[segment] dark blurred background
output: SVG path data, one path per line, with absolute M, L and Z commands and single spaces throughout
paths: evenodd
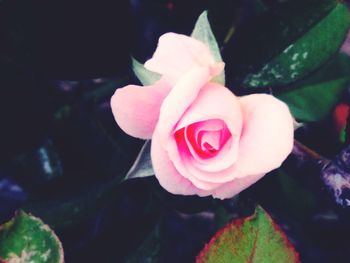
M 242 23 L 256 11 L 255 1 L 233 0 L 212 1 L 188 0 L 102 0 L 98 1 L 64 0 L 0 0 L 0 224 L 12 217 L 16 209 L 22 208 L 40 217 L 54 229 L 63 243 L 67 262 L 193 262 L 195 256 L 220 226 L 230 218 L 250 213 L 255 203 L 259 203 L 270 212 L 286 232 L 299 251 L 303 262 L 348 262 L 349 224 L 328 203 L 324 205 L 315 197 L 302 188 L 302 200 L 293 198 L 288 187 L 295 182 L 283 181 L 273 174 L 267 176 L 253 187 L 243 193 L 242 197 L 222 202 L 208 198 L 174 196 L 162 190 L 155 179 L 132 180 L 122 184 L 118 183 L 132 164 L 143 142 L 125 135 L 117 126 L 110 111 L 109 100 L 116 89 L 130 83 L 139 83 L 131 71 L 130 54 L 143 62 L 152 55 L 160 35 L 169 31 L 190 34 L 197 18 L 203 10 L 208 9 L 214 32 L 219 42 L 228 52 L 224 53 L 224 60 L 227 64 L 226 73 L 231 71 L 230 63 L 237 52 L 230 52 L 230 45 L 235 46 L 235 38 L 226 39 L 233 24 Z M 265 5 L 272 9 L 279 1 L 266 1 Z M 330 134 L 319 134 L 322 140 Z M 271 187 L 278 190 L 271 194 Z

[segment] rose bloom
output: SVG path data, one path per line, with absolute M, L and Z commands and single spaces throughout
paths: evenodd
M 144 64 L 147 69 L 162 75 L 161 79 L 152 85 L 143 87 L 132 85 L 117 89 L 111 100 L 111 106 L 116 122 L 129 135 L 144 139 L 152 139 L 151 150 L 151 157 L 155 175 L 162 187 L 173 194 L 211 196 L 222 199 L 230 198 L 254 183 L 268 172 L 280 166 L 293 148 L 293 120 L 287 105 L 270 95 L 256 94 L 240 97 L 235 96 L 229 89 L 212 81 L 214 77 L 222 72 L 225 65 L 221 62 L 215 62 L 208 48 L 201 42 L 187 36 L 173 33 L 168 33 L 160 37 L 158 46 L 152 58 Z

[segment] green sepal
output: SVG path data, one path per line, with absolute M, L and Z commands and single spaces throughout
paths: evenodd
M 135 58 L 131 57 L 132 61 L 132 68 L 135 74 L 142 84 L 142 85 L 146 86 L 154 84 L 154 83 L 160 79 L 161 75 L 157 73 L 151 71 L 145 68 L 143 64 L 136 60 Z
M 200 41 L 206 45 L 209 49 L 213 57 L 216 62 L 220 62 L 224 61 L 222 59 L 220 50 L 216 39 L 213 33 L 210 23 L 208 19 L 208 15 L 207 11 L 204 11 L 198 18 L 192 33 L 191 36 L 192 37 Z M 219 75 L 214 77 L 212 81 L 216 82 L 220 84 L 225 85 L 225 74 L 224 69 Z

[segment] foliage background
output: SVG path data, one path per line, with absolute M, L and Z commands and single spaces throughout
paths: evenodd
M 336 206 L 322 190 L 322 186 L 310 175 L 314 173 L 310 167 L 299 168 L 292 157 L 286 162 L 284 172 L 271 173 L 236 198 L 222 202 L 208 198 L 175 196 L 163 191 L 154 178 L 137 179 L 119 183 L 132 164 L 143 142 L 125 135 L 115 124 L 109 106 L 109 100 L 115 89 L 129 83 L 139 83 L 130 69 L 130 53 L 142 62 L 151 57 L 160 34 L 171 31 L 189 35 L 199 14 L 206 9 L 210 11 L 214 31 L 220 43 L 224 43 L 223 59 L 226 63 L 226 75 L 239 71 L 237 60 L 245 64 L 247 57 L 239 57 L 236 51 L 241 45 L 232 29 L 266 8 L 273 10 L 280 2 L 276 0 L 256 1 L 233 0 L 213 1 L 186 0 L 119 0 L 82 1 L 4 0 L 0 2 L 0 147 L 0 224 L 11 218 L 16 209 L 21 208 L 39 217 L 53 228 L 63 243 L 67 262 L 191 262 L 217 229 L 233 218 L 250 214 L 256 202 L 262 205 L 280 225 L 300 253 L 303 262 L 348 262 L 350 240 L 348 211 Z M 322 121 L 311 123 L 297 132 L 297 137 L 309 146 L 331 159 L 344 147 L 335 133 L 330 113 Z M 251 48 L 251 57 L 255 59 L 254 48 L 261 52 L 261 45 L 248 38 L 245 43 Z M 314 9 L 315 2 L 294 0 L 300 8 Z M 234 88 L 239 77 L 228 79 L 227 86 Z M 270 30 L 252 22 L 249 26 L 266 32 Z M 348 102 L 349 98 L 346 91 L 338 101 Z M 275 21 L 267 17 L 267 22 Z M 266 46 L 271 51 L 274 47 Z

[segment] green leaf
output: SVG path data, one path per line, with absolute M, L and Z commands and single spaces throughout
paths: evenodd
M 292 113 L 296 119 L 306 122 L 311 121 L 320 121 L 329 115 L 334 107 L 339 101 L 350 80 L 350 58 L 343 54 L 339 54 L 322 68 L 307 79 L 297 85 L 292 86 L 287 90 L 276 90 L 274 95 L 286 103 L 287 103 Z
M 43 263 L 47 262 L 54 263 L 63 263 L 64 261 L 62 245 L 52 230 L 39 219 L 23 212 L 19 212 L 12 220 L 0 227 L 0 258 L 6 262 L 17 262 L 28 263 L 32 262 L 39 263 Z
M 243 8 L 245 0 L 238 0 L 234 1 L 228 0 L 222 1 L 208 1 L 208 19 L 212 30 L 218 43 L 221 52 L 224 47 L 231 39 L 234 35 L 236 29 L 242 15 L 244 8 Z
M 135 58 L 132 57 L 132 67 L 135 74 L 140 81 L 144 86 L 152 85 L 153 84 L 160 79 L 161 75 L 157 73 L 147 70 L 142 63 L 138 62 Z
M 192 37 L 202 42 L 208 47 L 216 62 L 222 62 L 222 59 L 219 47 L 215 37 L 213 33 L 209 22 L 208 17 L 207 11 L 204 11 L 198 18 L 192 33 L 191 36 Z M 214 78 L 213 81 L 214 81 L 223 85 L 225 85 L 225 74 L 223 70 L 222 73 Z
M 315 212 L 315 208 L 318 203 L 315 194 L 311 191 L 306 188 L 292 176 L 287 173 L 282 167 L 275 171 L 277 172 L 277 176 L 281 186 L 281 190 L 283 191 L 283 199 L 286 203 L 286 207 L 288 207 L 287 211 L 292 215 L 290 216 L 299 220 L 304 220 L 310 216 Z M 300 200 L 304 200 L 301 203 Z
M 346 126 L 343 128 L 342 128 L 339 134 L 339 141 L 344 144 L 346 143 L 347 137 L 346 130 Z
M 33 213 L 40 216 L 44 221 L 49 223 L 53 228 L 58 229 L 78 225 L 83 220 L 90 217 L 95 214 L 117 193 L 121 180 L 119 176 L 110 182 L 92 187 L 87 188 L 74 194 L 46 200 L 40 199 L 35 200 L 29 203 L 23 208 L 25 211 Z
M 147 140 L 142 147 L 134 163 L 128 172 L 124 180 L 126 180 L 134 178 L 142 178 L 152 176 L 154 175 L 154 171 L 152 165 L 150 153 L 151 147 L 151 141 Z
M 237 219 L 227 225 L 217 233 L 198 255 L 196 261 L 198 263 L 208 263 L 213 262 L 228 263 L 232 262 L 239 263 L 253 262 L 260 263 L 266 262 L 271 263 L 281 263 L 300 262 L 298 254 L 288 240 L 286 236 L 270 217 L 262 208 L 258 206 L 253 215 L 242 219 Z
M 18 173 L 24 176 L 26 181 L 31 182 L 32 186 L 52 180 L 57 178 L 63 176 L 63 172 L 62 165 L 52 141 L 47 139 L 39 148 L 22 154 L 18 156 L 15 160 L 16 169 L 21 172 Z
M 125 258 L 123 262 L 128 263 L 150 262 L 160 262 L 160 253 L 162 242 L 160 231 L 160 223 L 157 223 L 154 227 L 154 229 L 149 233 L 145 239 L 136 250 L 133 251 L 129 256 Z
M 256 72 L 247 76 L 243 82 L 244 86 L 249 87 L 260 87 L 285 85 L 304 77 L 308 74 L 316 69 L 326 62 L 340 47 L 346 35 L 349 23 L 349 15 L 347 7 L 343 4 L 339 3 L 331 12 L 320 21 L 301 37 L 286 47 L 280 54 L 264 65 Z

